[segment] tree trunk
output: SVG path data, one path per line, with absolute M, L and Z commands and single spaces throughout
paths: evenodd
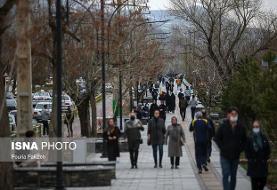
M 78 112 L 80 121 L 81 132 L 81 136 L 89 137 L 90 134 L 89 133 L 91 127 L 90 126 L 90 118 L 89 105 L 90 97 L 85 97 L 85 99 L 83 99 L 81 103 L 77 105 Z
M 91 135 L 92 137 L 96 137 L 97 135 L 97 116 L 96 101 L 95 97 L 96 95 L 95 88 L 92 88 L 90 101 L 91 107 Z
M 17 134 L 20 136 L 24 136 L 26 131 L 32 130 L 32 86 L 31 88 L 32 82 L 32 75 L 31 52 L 31 37 L 30 33 L 31 25 L 31 20 L 30 16 L 31 12 L 30 5 L 30 0 L 18 0 L 16 3 L 17 8 L 16 17 L 16 29 L 17 49 L 16 53 L 17 75 Z
M 3 77 L 5 72 L 6 72 L 5 67 L 1 60 L 2 60 L 2 37 L 0 34 L 0 127 L 0 137 L 7 137 L 10 135 L 8 113 L 6 106 L 5 87 L 5 78 Z M 0 162 L 0 189 L 11 190 L 13 190 L 13 164 L 10 162 Z M 4 26 L 4 21 L 5 15 L 0 15 L 0 28 L 2 32 L 2 26 Z

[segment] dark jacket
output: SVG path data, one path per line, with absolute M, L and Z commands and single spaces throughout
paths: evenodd
M 119 147 L 119 143 L 120 131 L 118 127 L 111 128 L 109 127 L 105 130 L 104 135 L 104 137 L 107 141 L 107 147 L 108 155 L 109 159 L 113 160 L 113 158 L 121 156 L 120 155 Z M 115 138 L 115 139 L 112 138 L 116 137 Z
M 164 120 L 160 118 L 156 119 L 157 118 L 152 118 L 148 123 L 148 133 L 146 134 L 150 135 L 150 139 L 151 145 L 160 145 L 164 144 L 164 139 L 166 131 Z
M 162 104 L 159 106 L 160 115 L 160 119 L 161 117 L 165 122 L 166 118 L 166 113 L 167 109 L 166 105 Z
M 156 103 L 152 103 L 154 104 L 151 104 L 150 109 L 150 118 L 154 117 L 154 113 L 156 109 L 157 111 L 159 107 L 158 106 Z
M 264 134 L 260 133 L 257 135 L 261 135 L 260 138 L 261 136 L 262 147 L 255 151 L 254 146 L 254 135 L 252 132 L 248 137 L 245 150 L 246 157 L 248 160 L 248 166 L 247 175 L 251 177 L 267 177 L 268 173 L 268 165 L 267 160 L 269 159 L 270 155 L 270 146 L 267 138 Z
M 198 120 L 193 120 L 190 126 L 190 131 L 192 132 L 193 130 L 194 139 L 195 143 L 206 143 L 208 140 L 208 136 L 209 128 L 208 121 L 204 119 L 196 119 Z
M 125 136 L 128 140 L 128 141 L 129 148 L 137 148 L 139 146 L 141 139 L 141 135 L 140 131 L 143 131 L 144 129 L 142 124 L 140 120 L 136 119 L 134 121 L 130 120 L 125 123 L 125 131 L 124 129 Z
M 217 144 L 220 150 L 220 155 L 227 159 L 231 160 L 235 160 L 239 159 L 240 155 L 240 153 L 244 150 L 247 138 L 246 135 L 246 131 L 244 127 L 239 124 L 233 129 L 232 128 L 230 124 L 229 120 L 224 120 L 222 124 L 220 126 L 215 136 L 215 141 Z

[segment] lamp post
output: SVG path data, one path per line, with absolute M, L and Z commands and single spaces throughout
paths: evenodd
M 61 107 L 62 83 L 62 52 L 63 54 L 62 45 L 62 29 L 61 16 L 62 18 L 61 11 L 61 0 L 56 0 L 56 51 L 56 61 L 57 67 L 56 65 L 57 87 L 57 113 L 56 118 L 57 122 L 57 135 L 58 139 L 62 137 L 62 114 L 61 116 L 62 111 Z M 62 155 L 62 151 L 58 150 L 57 154 L 58 161 L 57 159 L 56 178 L 56 189 L 58 190 L 62 190 L 64 189 L 63 178 L 63 170 Z

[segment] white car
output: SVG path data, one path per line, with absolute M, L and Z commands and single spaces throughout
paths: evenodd
M 33 104 L 35 105 L 39 102 L 48 102 L 49 100 L 49 103 L 52 99 L 52 98 L 49 92 L 41 91 L 39 92 L 37 92 L 33 94 Z
M 15 116 L 11 114 L 9 114 L 9 120 L 10 130 L 11 132 L 16 131 L 16 123 Z
M 67 107 L 70 107 L 72 111 L 74 109 L 75 105 L 75 104 L 72 100 L 70 96 L 66 94 L 63 94 L 62 97 L 62 110 L 65 111 L 69 108 Z
M 46 111 L 47 110 L 50 114 L 52 111 L 52 102 L 38 102 L 35 107 L 33 113 L 33 118 L 37 120 L 39 123 L 41 120 L 41 112 L 44 108 L 45 104 L 47 107 Z

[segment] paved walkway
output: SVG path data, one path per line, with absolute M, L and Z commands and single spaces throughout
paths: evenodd
M 130 169 L 129 153 L 122 153 L 116 164 L 116 180 L 112 180 L 112 186 L 108 187 L 73 188 L 67 188 L 71 190 L 145 190 L 207 190 L 205 189 L 214 190 L 222 190 L 221 179 L 221 169 L 219 159 L 219 153 L 215 144 L 213 144 L 213 150 L 211 158 L 212 161 L 209 165 L 209 171 L 199 175 L 197 172 L 194 156 L 194 144 L 192 134 L 189 132 L 188 127 L 191 122 L 190 113 L 189 107 L 187 110 L 187 117 L 184 123 L 182 122 L 186 136 L 186 143 L 183 149 L 183 156 L 180 163 L 180 169 L 176 170 L 170 169 L 170 162 L 167 153 L 167 146 L 164 146 L 164 150 L 163 169 L 154 169 L 153 166 L 152 148 L 146 145 L 147 139 L 146 130 L 143 133 L 144 144 L 140 148 L 140 153 L 138 163 L 139 169 Z M 249 180 L 245 174 L 245 171 L 240 168 L 238 172 L 237 190 L 247 190 L 251 189 Z M 181 121 L 178 108 L 174 114 L 167 114 L 166 126 L 170 124 L 170 118 L 175 115 Z M 95 160 L 101 160 L 100 155 L 96 155 Z M 147 129 L 146 125 L 144 129 Z
M 139 169 L 130 169 L 129 153 L 122 153 L 116 165 L 116 180 L 113 180 L 111 187 L 103 187 L 83 188 L 81 189 L 88 190 L 142 190 L 200 190 L 202 189 L 195 174 L 193 169 L 191 160 L 187 152 L 187 147 L 183 147 L 183 156 L 181 159 L 180 169 L 176 170 L 170 169 L 170 161 L 167 155 L 167 146 L 164 146 L 164 150 L 163 169 L 154 169 L 153 166 L 154 166 L 152 154 L 152 148 L 146 145 L 147 139 L 146 129 L 143 133 L 144 144 L 140 148 L 140 153 L 139 157 L 138 164 Z M 168 114 L 166 124 L 168 125 L 173 114 Z M 76 190 L 76 188 L 69 188 L 70 190 Z M 99 156 L 96 157 L 99 159 Z M 147 128 L 145 125 L 145 129 Z

